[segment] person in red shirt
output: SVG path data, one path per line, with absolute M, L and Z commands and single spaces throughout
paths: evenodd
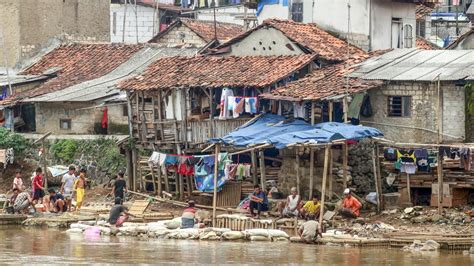
M 36 170 L 36 174 L 33 179 L 33 202 L 36 204 L 38 200 L 42 199 L 41 200 L 41 203 L 43 203 L 43 197 L 45 196 L 43 184 L 43 175 L 41 167 L 38 167 Z
M 339 210 L 339 213 L 345 218 L 356 218 L 360 216 L 360 210 L 362 206 L 362 205 L 356 198 L 351 195 L 351 191 L 348 188 L 344 190 L 344 197 L 342 205 L 342 209 Z

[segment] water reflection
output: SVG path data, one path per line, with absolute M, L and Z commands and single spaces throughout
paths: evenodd
M 51 229 L 39 229 L 12 227 L 0 227 L 0 264 L 6 263 L 19 264 L 23 263 L 34 264 L 64 263 L 83 264 L 99 263 L 152 264 L 162 263 L 235 264 L 300 264 L 323 265 L 424 265 L 474 265 L 474 256 L 464 256 L 460 254 L 434 253 L 406 253 L 399 250 L 389 249 L 369 249 L 291 244 L 283 242 L 272 243 L 264 242 L 222 242 L 174 240 L 138 240 L 134 238 L 102 237 L 85 237 L 80 234 L 67 234 L 62 231 Z

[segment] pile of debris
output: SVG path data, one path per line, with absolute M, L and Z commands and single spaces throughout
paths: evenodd
M 411 245 L 404 246 L 403 249 L 405 251 L 413 252 L 426 251 L 435 251 L 439 250 L 440 246 L 440 244 L 433 240 L 428 240 L 423 243 L 419 240 L 415 240 Z
M 405 208 L 400 216 L 400 219 L 409 221 L 413 223 L 434 223 L 439 224 L 462 225 L 469 224 L 472 222 L 473 218 L 465 212 L 454 209 L 449 210 L 445 210 L 443 215 L 440 215 L 436 209 L 426 209 L 421 206 L 416 206 L 414 207 Z

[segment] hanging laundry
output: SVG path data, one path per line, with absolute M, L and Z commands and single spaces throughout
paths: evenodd
M 417 166 L 414 162 L 401 162 L 401 165 L 400 172 L 410 174 L 414 174 L 416 172 Z
M 388 148 L 384 150 L 384 156 L 385 160 L 390 161 L 396 161 L 397 159 L 397 153 L 396 149 L 392 148 Z
M 233 111 L 233 118 L 238 118 L 243 111 L 244 110 L 244 106 L 245 102 L 244 98 L 240 97 L 235 97 L 235 101 Z
M 459 152 L 461 167 L 469 171 L 471 170 L 471 150 L 468 148 L 461 148 Z
M 246 98 L 245 99 L 245 112 L 253 114 L 256 114 L 258 109 L 257 108 L 258 98 L 256 97 L 248 97 Z
M 304 104 L 300 103 L 293 103 L 293 107 L 294 115 L 295 118 L 305 118 L 305 111 Z
M 214 155 L 208 155 L 204 156 L 195 156 L 197 157 L 201 157 L 202 159 L 196 167 L 195 170 L 195 184 L 197 189 L 202 192 L 212 192 L 214 189 L 214 169 L 210 165 L 214 166 Z M 227 180 L 225 177 L 225 166 L 228 162 L 227 157 L 227 153 L 221 153 L 219 156 L 218 165 L 218 169 L 217 190 L 221 191 L 223 186 Z
M 234 95 L 232 89 L 226 88 L 225 87 L 222 91 L 220 102 L 220 108 L 221 110 L 219 118 L 221 119 L 225 119 L 229 117 L 228 102 L 228 97 Z
M 348 111 L 348 117 L 350 118 L 354 118 L 359 119 L 361 108 L 365 95 L 365 93 L 357 93 L 359 94 L 355 94 L 349 106 Z
M 102 120 L 101 125 L 103 129 L 107 129 L 108 127 L 108 109 L 106 106 L 104 109 L 103 116 Z
M 183 156 L 179 158 L 178 173 L 179 174 L 186 176 L 193 176 L 194 174 L 194 165 L 189 164 L 188 162 L 188 158 L 187 156 Z
M 397 150 L 397 159 L 401 161 L 402 162 L 409 163 L 407 162 L 414 163 L 416 162 L 416 158 L 413 151 Z
M 229 111 L 233 111 L 235 107 L 236 99 L 237 98 L 233 96 L 229 96 L 227 99 L 227 110 Z

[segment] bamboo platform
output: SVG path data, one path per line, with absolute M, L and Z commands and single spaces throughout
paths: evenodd
M 0 217 L 0 225 L 18 225 L 22 223 L 23 221 L 27 219 L 27 216 L 23 215 L 4 214 L 1 214 Z

